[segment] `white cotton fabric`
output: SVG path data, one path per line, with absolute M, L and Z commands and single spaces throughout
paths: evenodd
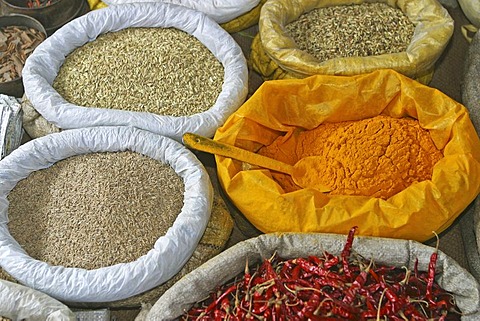
M 23 80 L 26 96 L 37 111 L 47 120 L 61 129 L 68 129 L 101 126 L 132 126 L 173 138 L 180 142 L 184 132 L 192 132 L 212 138 L 217 128 L 245 101 L 248 91 L 248 71 L 246 60 L 240 47 L 230 35 L 204 13 L 178 5 L 163 3 L 132 3 L 123 5 L 109 7 L 92 11 L 66 24 L 40 44 L 27 59 L 23 71 Z M 222 64 L 224 68 L 224 81 L 221 92 L 213 106 L 207 111 L 189 116 L 177 117 L 149 113 L 80 106 L 69 103 L 51 86 L 67 55 L 77 48 L 94 40 L 103 33 L 118 31 L 129 27 L 145 27 L 176 28 L 194 36 L 207 47 Z
M 114 5 L 139 2 L 159 2 L 176 4 L 200 11 L 206 14 L 218 23 L 224 23 L 230 21 L 251 10 L 259 4 L 260 0 L 183 0 L 104 0 L 104 2 L 109 5 Z
M 75 314 L 65 305 L 43 293 L 27 287 L 4 280 L 0 280 L 0 315 L 13 320 L 20 320 L 27 319 L 31 321 L 76 321 Z
M 165 282 L 179 271 L 192 254 L 205 230 L 211 211 L 213 195 L 213 189 L 207 172 L 196 156 L 181 144 L 169 138 L 146 131 L 130 127 L 100 127 L 70 130 L 48 135 L 28 142 L 14 151 L 0 162 L 0 265 L 6 272 L 25 285 L 45 293 L 59 300 L 73 302 L 106 302 L 124 299 L 151 289 Z M 153 248 L 145 255 L 132 262 L 91 270 L 53 266 L 30 257 L 12 237 L 8 230 L 8 203 L 7 196 L 17 183 L 32 172 L 51 166 L 56 162 L 71 156 L 89 153 L 123 151 L 131 150 L 170 165 L 183 180 L 185 187 L 183 206 L 173 225 L 156 242 Z

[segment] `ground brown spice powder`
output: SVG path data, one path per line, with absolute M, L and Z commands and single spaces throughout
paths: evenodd
M 410 118 L 395 118 L 382 115 L 375 117 L 357 121 L 349 121 L 334 123 L 325 123 L 312 130 L 304 131 L 297 131 L 288 137 L 284 136 L 279 137 L 271 145 L 260 148 L 259 153 L 285 162 L 293 165 L 300 159 L 310 156 L 320 156 L 319 161 L 324 165 L 318 178 L 319 182 L 332 188 L 331 195 L 357 195 L 370 196 L 386 199 L 394 195 L 414 183 L 431 179 L 433 167 L 443 156 L 442 152 L 436 148 L 428 131 L 422 128 L 417 120 Z M 290 176 L 280 173 L 272 172 L 272 176 L 286 192 L 302 189 L 293 182 Z

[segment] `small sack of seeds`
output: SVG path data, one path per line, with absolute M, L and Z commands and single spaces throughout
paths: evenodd
M 176 141 L 147 131 L 125 126 L 113 127 L 104 127 L 69 130 L 29 141 L 14 151 L 0 162 L 0 265 L 4 271 L 21 283 L 65 302 L 108 302 L 128 298 L 149 290 L 167 281 L 177 273 L 192 255 L 207 226 L 212 208 L 213 189 L 207 172 L 195 155 Z
M 359 225 L 358 234 L 409 239 L 422 242 L 434 237 L 433 231 L 439 233 L 445 230 L 480 193 L 480 140 L 464 106 L 438 91 L 391 70 L 379 70 L 368 74 L 352 76 L 317 75 L 301 79 L 288 79 L 265 82 L 254 94 L 215 134 L 216 140 L 257 152 L 265 146 L 271 146 L 276 140 L 286 142 L 296 135 L 312 132 L 322 125 L 340 128 L 346 122 L 362 123 L 380 116 L 414 122 L 423 135 L 410 136 L 404 128 L 400 137 L 386 135 L 381 138 L 376 134 L 390 127 L 365 125 L 358 133 L 371 138 L 356 146 L 357 132 L 348 130 L 342 135 L 324 138 L 330 152 L 318 170 L 331 168 L 332 172 L 316 177 L 341 177 L 353 181 L 335 195 L 333 184 L 331 192 L 324 192 L 316 188 L 303 188 L 292 191 L 285 190 L 274 178 L 274 172 L 260 168 L 242 169 L 242 164 L 228 157 L 217 157 L 218 178 L 229 198 L 253 225 L 262 232 L 322 232 L 346 234 L 352 226 Z M 430 169 L 431 178 L 419 179 L 385 197 L 368 194 L 356 194 L 355 190 L 366 188 L 374 192 L 383 190 L 396 177 L 411 178 L 433 164 L 422 160 L 423 148 L 430 145 L 443 156 Z M 315 152 L 315 136 L 302 147 L 306 154 Z M 366 160 L 364 164 L 355 163 L 357 158 Z M 398 147 L 406 143 L 405 149 Z M 372 177 L 379 177 L 369 182 Z M 295 162 L 287 161 L 293 166 Z
M 0 159 L 3 158 L 20 145 L 23 134 L 22 123 L 22 111 L 20 103 L 15 97 L 0 94 Z
M 18 320 L 45 321 L 76 321 L 75 315 L 67 306 L 45 294 L 36 290 L 27 287 L 22 285 L 2 280 L 0 280 L 0 321 L 2 317 L 14 320 Z
M 153 0 L 157 2 L 170 3 L 180 5 L 205 13 L 214 20 L 219 23 L 224 23 L 234 19 L 246 13 L 254 8 L 259 4 L 260 0 L 204 0 L 200 1 L 196 0 Z M 152 0 L 104 0 L 105 3 L 109 5 L 114 5 L 130 3 L 152 2 Z
M 427 84 L 433 77 L 434 65 L 447 45 L 453 33 L 454 24 L 446 9 L 437 0 L 419 0 L 393 1 L 380 0 L 373 2 L 343 0 L 337 1 L 280 0 L 266 2 L 263 6 L 259 23 L 259 32 L 252 43 L 250 61 L 254 69 L 265 79 L 300 78 L 315 74 L 352 75 L 365 73 L 380 69 L 392 69 Z
M 184 132 L 196 132 L 206 136 L 213 136 L 214 132 L 245 100 L 248 90 L 248 72 L 245 58 L 240 47 L 230 35 L 204 13 L 178 5 L 160 3 L 133 3 L 108 7 L 100 10 L 95 10 L 66 24 L 44 42 L 27 60 L 24 71 L 25 96 L 36 110 L 49 122 L 63 130 L 75 128 L 111 125 L 129 125 L 151 131 L 180 141 Z

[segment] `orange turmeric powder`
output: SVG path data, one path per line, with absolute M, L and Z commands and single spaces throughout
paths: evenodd
M 319 160 L 323 165 L 319 177 L 309 178 L 315 179 L 331 188 L 330 195 L 359 195 L 376 197 L 386 199 L 401 191 L 413 183 L 431 179 L 433 167 L 443 156 L 442 152 L 436 148 L 428 131 L 420 127 L 418 121 L 412 118 L 397 118 L 381 115 L 375 117 L 357 121 L 349 121 L 334 123 L 324 123 L 312 130 L 302 131 L 298 130 L 287 136 L 280 136 L 271 144 L 260 149 L 258 153 L 293 165 L 299 160 L 308 156 L 320 156 Z M 286 192 L 302 189 L 293 182 L 290 176 L 282 173 L 272 172 L 272 176 Z

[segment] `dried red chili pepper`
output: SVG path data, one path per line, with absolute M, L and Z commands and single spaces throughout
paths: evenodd
M 276 256 L 264 260 L 252 274 L 247 262 L 243 277 L 221 288 L 218 293 L 213 293 L 209 300 L 198 303 L 184 316 L 183 320 L 272 320 L 276 321 L 297 320 L 350 320 L 387 319 L 391 321 L 418 320 L 461 320 L 452 295 L 443 290 L 435 281 L 435 270 L 438 257 L 437 250 L 432 254 L 427 271 L 418 271 L 418 260 L 415 264 L 413 273 L 407 269 L 384 265 L 376 266 L 373 262 L 351 257 L 353 238 L 356 226 L 350 231 L 345 245 L 340 255 L 336 256 L 326 252 L 321 256 L 312 256 L 284 260 Z

